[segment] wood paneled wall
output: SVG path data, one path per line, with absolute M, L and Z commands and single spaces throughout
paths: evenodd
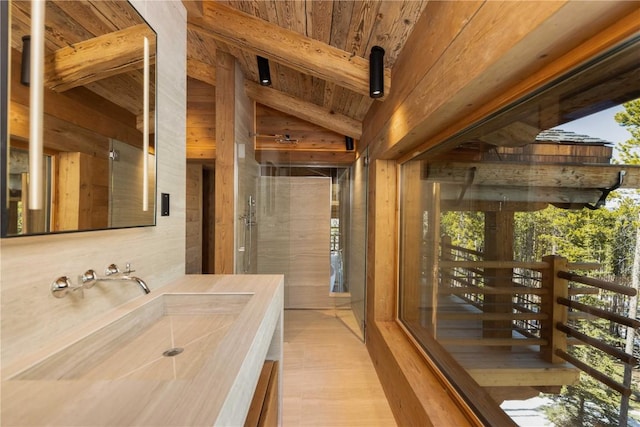
M 215 161 L 216 153 L 216 147 L 215 143 L 216 133 L 216 121 L 215 116 L 216 112 L 215 103 L 216 98 L 215 87 L 201 81 L 189 78 L 187 84 L 187 160 L 209 162 Z
M 478 1 L 462 2 L 448 1 L 428 3 L 393 70 L 393 90 L 384 102 L 374 104 L 364 121 L 361 147 L 369 146 L 372 159 L 369 184 L 369 237 L 367 271 L 367 344 L 399 425 L 478 425 L 479 421 L 460 402 L 434 365 L 426 359 L 398 323 L 396 310 L 397 294 L 397 170 L 399 164 L 430 148 L 437 147 L 447 138 L 593 56 L 624 40 L 640 30 L 640 11 L 635 3 L 622 1 L 602 2 L 484 2 Z M 491 425 L 509 425 L 484 395 L 473 397 L 496 421 Z
M 109 160 L 77 152 L 65 152 L 57 155 L 56 193 L 54 205 L 54 223 L 53 230 L 58 231 L 96 229 L 107 228 L 109 221 Z
M 262 177 L 260 180 L 258 200 L 258 274 L 285 274 L 285 308 L 329 308 L 334 306 L 334 299 L 329 296 L 330 286 L 330 201 L 331 179 L 322 177 Z
M 201 164 L 187 163 L 186 174 L 186 247 L 185 274 L 199 274 L 203 272 L 202 246 L 203 244 L 203 168 Z
M 114 262 L 124 267 L 125 262 L 131 262 L 138 276 L 144 279 L 152 291 L 183 275 L 185 266 L 185 193 L 186 53 L 186 12 L 180 2 L 157 2 L 149 0 L 133 0 L 132 4 L 158 33 L 158 63 L 157 86 L 159 119 L 157 132 L 158 192 L 171 193 L 171 217 L 157 216 L 157 226 L 137 228 L 52 235 L 9 238 L 0 240 L 1 294 L 0 318 L 1 330 L 1 362 L 4 367 L 23 355 L 39 348 L 53 338 L 90 319 L 142 294 L 138 287 L 129 283 L 98 284 L 86 292 L 84 299 L 73 298 L 55 299 L 50 294 L 50 282 L 62 275 L 69 275 L 75 283 L 77 276 L 90 267 L 100 272 L 110 263 Z M 77 116 L 86 112 L 76 111 Z

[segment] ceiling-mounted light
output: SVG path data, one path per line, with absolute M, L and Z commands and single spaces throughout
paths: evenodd
M 21 68 L 20 81 L 22 85 L 29 86 L 30 82 L 30 62 L 31 40 L 31 35 L 26 35 L 22 37 L 22 45 Z
M 370 89 L 370 98 L 379 98 L 384 96 L 384 54 L 385 52 L 383 48 L 379 46 L 373 46 L 369 58 Z
M 271 82 L 270 72 L 268 59 L 257 55 L 257 60 L 259 75 L 260 84 L 264 86 L 270 86 Z
M 351 151 L 354 150 L 354 140 L 352 137 L 346 136 L 345 137 L 345 146 L 347 151 Z

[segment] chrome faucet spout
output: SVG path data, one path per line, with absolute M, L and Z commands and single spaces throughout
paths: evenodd
M 149 294 L 151 292 L 150 289 L 144 281 L 138 277 L 125 275 L 115 275 L 111 276 L 103 277 L 96 280 L 100 282 L 117 281 L 130 281 L 135 283 L 142 289 L 145 294 Z
M 149 288 L 143 280 L 137 277 L 133 276 L 129 278 L 138 284 L 145 294 L 149 294 L 151 292 Z

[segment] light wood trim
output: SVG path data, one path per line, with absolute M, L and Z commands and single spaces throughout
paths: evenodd
M 51 89 L 60 92 L 130 71 L 143 68 L 143 38 L 148 37 L 151 55 L 150 60 L 155 63 L 156 37 L 152 30 L 144 23 L 100 36 L 59 49 L 45 59 L 45 85 Z M 105 51 L 109 52 L 108 56 Z
M 206 2 L 203 18 L 189 21 L 188 28 L 255 54 L 286 65 L 294 70 L 323 79 L 369 97 L 369 61 L 363 58 L 287 29 L 242 12 L 217 2 Z M 391 71 L 385 68 L 385 94 L 389 94 L 391 83 Z
M 367 287 L 367 323 L 372 324 L 375 320 L 386 321 L 394 321 L 397 313 L 397 293 L 395 285 L 397 281 L 397 214 L 397 166 L 394 161 L 376 160 L 369 165 L 368 214 L 367 283 L 375 284 Z
M 275 426 L 278 423 L 272 424 L 266 423 L 268 416 L 267 412 L 272 404 L 273 390 L 277 390 L 277 386 L 274 388 L 274 380 L 277 385 L 277 362 L 268 360 L 264 364 L 260 375 L 247 417 L 244 424 L 245 427 L 255 427 L 265 425 Z
M 428 283 L 426 287 L 422 282 L 424 274 L 431 278 L 431 268 L 427 273 L 423 264 L 423 256 L 428 256 L 426 252 L 430 249 L 426 247 L 422 231 L 424 227 L 423 212 L 430 208 L 427 203 L 433 201 L 426 190 L 422 179 L 422 162 L 413 162 L 404 166 L 402 170 L 402 187 L 403 207 L 400 233 L 404 238 L 401 245 L 401 254 L 399 269 L 403 284 L 403 291 L 399 309 L 400 317 L 407 320 L 419 322 L 423 314 L 422 309 L 432 309 L 437 302 L 428 295 L 423 295 L 434 283 Z M 432 319 L 425 316 L 424 320 L 432 330 L 436 329 Z M 429 221 L 433 218 L 432 212 L 429 212 Z M 434 267 L 431 261 L 429 267 Z M 430 310 L 431 314 L 436 310 Z M 434 186 L 433 182 L 429 186 Z
M 218 49 L 216 56 L 217 64 L 216 72 L 219 85 L 216 91 L 216 156 L 215 179 L 215 245 L 214 270 L 216 274 L 233 274 L 235 262 L 234 230 L 235 220 L 235 80 L 235 57 Z
M 335 132 L 358 139 L 360 139 L 362 132 L 362 123 L 347 116 L 337 113 L 333 113 L 322 107 L 317 105 L 286 94 L 275 89 L 263 86 L 251 81 L 245 80 L 245 89 L 248 96 L 257 102 L 275 109 L 282 112 L 320 126 Z

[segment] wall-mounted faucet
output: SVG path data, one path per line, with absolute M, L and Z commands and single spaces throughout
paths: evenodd
M 98 277 L 94 269 L 87 270 L 84 274 L 78 277 L 79 286 L 73 286 L 68 276 L 62 276 L 53 281 L 50 288 L 53 296 L 57 298 L 61 298 L 71 293 L 80 292 L 81 297 L 84 297 L 84 289 L 89 289 L 94 286 L 96 282 L 113 281 L 131 281 L 137 284 L 143 291 L 146 294 L 150 293 L 150 289 L 143 280 L 137 277 L 128 275 L 133 271 L 129 263 L 127 263 L 125 272 L 120 272 L 119 268 L 114 264 L 110 264 L 105 271 L 105 277 Z
M 119 269 L 115 264 L 111 264 L 106 268 L 105 273 L 105 277 L 96 279 L 100 282 L 109 281 L 131 281 L 135 283 L 142 289 L 145 294 L 149 294 L 150 290 L 146 284 L 143 280 L 139 278 L 134 276 L 128 275 L 136 270 L 131 269 L 130 263 L 126 263 L 126 270 L 122 272 Z

